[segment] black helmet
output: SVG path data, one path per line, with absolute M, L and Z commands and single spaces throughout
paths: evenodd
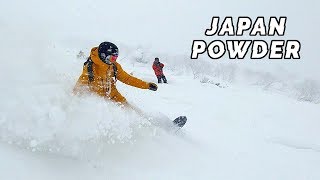
M 119 53 L 118 47 L 114 44 L 110 42 L 103 42 L 99 45 L 98 50 L 98 54 L 100 59 L 105 63 L 110 64 L 111 61 L 110 60 L 111 56 L 118 57 L 118 51 Z

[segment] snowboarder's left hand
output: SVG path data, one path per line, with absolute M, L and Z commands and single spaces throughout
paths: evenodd
M 157 91 L 157 87 L 158 88 L 156 84 L 154 83 L 149 83 L 149 90 L 156 91 Z

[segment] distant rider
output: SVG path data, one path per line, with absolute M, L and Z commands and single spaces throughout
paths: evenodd
M 167 80 L 163 72 L 163 70 L 164 64 L 160 62 L 158 57 L 155 58 L 155 59 L 152 67 L 156 76 L 158 80 L 158 83 L 162 83 L 162 79 L 164 83 L 167 83 Z

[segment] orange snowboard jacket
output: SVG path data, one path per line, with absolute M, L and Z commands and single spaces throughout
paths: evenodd
M 93 77 L 92 81 L 89 79 L 88 64 L 84 64 L 83 71 L 76 84 L 74 88 L 75 94 L 84 92 L 82 91 L 87 91 L 92 92 L 102 97 L 118 102 L 122 103 L 126 103 L 126 99 L 120 94 L 116 88 L 116 79 L 128 85 L 143 89 L 149 89 L 149 83 L 141 80 L 137 78 L 130 75 L 123 70 L 120 64 L 116 62 L 111 65 L 106 64 L 99 59 L 98 52 L 98 48 L 96 47 L 91 50 L 90 57 L 93 63 L 92 62 Z M 114 73 L 115 68 L 117 72 Z M 115 66 L 116 68 L 112 67 Z

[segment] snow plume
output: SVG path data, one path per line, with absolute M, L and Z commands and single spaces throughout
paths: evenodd
M 138 140 L 142 135 L 144 138 L 154 136 L 154 132 L 149 122 L 132 111 L 126 110 L 115 104 L 93 96 L 78 97 L 68 94 L 58 87 L 53 85 L 41 86 L 35 88 L 20 90 L 12 90 L 11 94 L 7 94 L 4 99 L 7 104 L 1 104 L 0 137 L 2 141 L 22 146 L 33 151 L 41 151 L 57 153 L 61 153 L 65 155 L 78 157 L 83 155 L 83 154 L 91 144 L 96 145 L 92 147 L 106 146 L 109 144 L 131 144 Z M 15 99 L 8 99 L 14 95 Z M 97 151 L 102 150 L 97 147 Z
M 76 59 L 72 52 L 52 43 L 49 39 L 43 38 L 36 36 L 30 31 L 30 39 L 24 35 L 18 33 L 11 39 L 3 42 L 8 46 L 1 47 L 2 55 L 1 60 L 2 64 L 0 67 L 1 72 L 0 81 L 1 98 L 0 107 L 0 140 L 4 142 L 20 146 L 34 151 L 49 152 L 80 158 L 87 154 L 95 154 L 112 145 L 119 144 L 130 145 L 144 138 L 152 138 L 156 133 L 153 126 L 150 126 L 150 122 L 140 116 L 134 112 L 125 109 L 111 102 L 107 102 L 101 98 L 89 95 L 81 97 L 72 95 L 72 89 L 81 71 L 83 62 Z M 19 49 L 11 48 L 17 46 L 19 44 Z M 90 147 L 96 147 L 93 151 Z M 39 42 L 35 37 L 40 38 Z M 5 31 L 10 28 L 0 30 Z M 85 153 L 88 151 L 92 151 L 91 153 Z

